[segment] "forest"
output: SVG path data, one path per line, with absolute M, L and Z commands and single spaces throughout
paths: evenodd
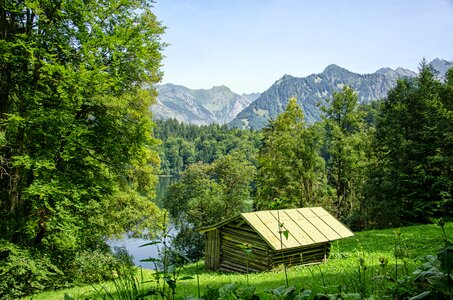
M 417 78 L 400 80 L 385 98 L 367 105 L 358 103 L 358 95 L 347 86 L 319 105 L 323 111 L 322 121 L 312 124 L 306 122 L 303 111 L 294 98 L 289 100 L 286 110 L 261 131 L 231 129 L 224 125 L 199 126 L 183 124 L 171 119 L 153 121 L 149 108 L 156 100 L 155 86 L 160 80 L 164 27 L 155 19 L 149 0 L 99 2 L 93 1 L 22 1 L 1 3 L 0 117 L 0 298 L 13 299 L 41 291 L 114 279 L 119 273 L 111 271 L 130 262 L 130 256 L 122 249 L 110 249 L 106 240 L 125 235 L 153 239 L 168 225 L 167 212 L 179 231 L 172 247 L 192 261 L 203 256 L 203 240 L 196 228 L 224 220 L 243 211 L 314 206 L 322 206 L 355 231 L 429 223 L 435 220 L 452 220 L 453 210 L 453 69 L 440 81 L 423 60 Z M 180 179 L 171 186 L 162 208 L 155 201 L 157 175 L 176 175 Z

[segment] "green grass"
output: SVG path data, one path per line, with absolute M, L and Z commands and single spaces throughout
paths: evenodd
M 444 245 L 440 228 L 434 225 L 419 225 L 398 229 L 376 230 L 359 232 L 353 237 L 339 241 L 333 243 L 330 259 L 327 263 L 310 266 L 295 266 L 288 269 L 289 284 L 299 289 L 309 289 L 315 292 L 328 293 L 338 293 L 340 289 L 345 292 L 361 293 L 362 295 L 382 298 L 393 282 L 382 278 L 395 278 L 396 273 L 399 279 L 411 274 L 420 263 L 419 258 L 426 255 L 435 254 Z M 200 274 L 201 294 L 207 286 L 220 287 L 229 283 L 235 283 L 240 287 L 247 287 L 247 277 L 243 274 L 228 274 L 204 271 L 202 263 L 198 265 L 193 264 L 186 267 L 182 276 Z M 256 287 L 257 294 L 263 299 L 271 299 L 271 296 L 264 290 L 285 285 L 285 276 L 282 268 L 267 272 L 249 274 L 249 284 Z M 64 294 L 68 294 L 77 299 L 93 298 L 97 295 L 91 285 L 57 291 L 38 294 L 29 299 L 64 299 Z M 183 299 L 190 296 L 197 297 L 197 285 L 196 278 L 178 282 L 176 299 Z M 449 222 L 445 226 L 447 237 L 450 241 L 453 240 L 453 223 Z M 398 260 L 398 267 L 396 267 L 395 250 L 395 243 L 399 245 L 397 251 L 401 256 Z M 146 280 L 152 279 L 152 271 L 145 270 L 143 273 Z M 106 283 L 102 285 L 108 290 L 115 290 L 113 283 Z M 399 231 L 402 233 L 398 237 L 395 233 Z M 96 285 L 96 290 L 101 290 L 100 286 Z M 386 266 L 382 262 L 388 261 Z

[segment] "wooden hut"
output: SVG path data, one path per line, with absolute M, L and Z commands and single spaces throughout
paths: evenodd
M 281 264 L 291 265 L 317 263 L 327 260 L 330 250 L 330 242 L 343 238 L 353 236 L 353 234 L 349 229 L 321 207 L 275 210 L 262 211 L 243 213 L 227 220 L 207 227 L 201 228 L 199 232 L 204 232 L 206 237 L 205 254 L 205 265 L 207 269 L 233 272 L 264 271 Z

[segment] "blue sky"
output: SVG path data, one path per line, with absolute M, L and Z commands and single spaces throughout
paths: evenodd
M 357 73 L 371 73 L 382 67 L 400 67 L 416 70 L 423 56 L 429 61 L 435 58 L 453 60 L 453 0 L 306 0 L 156 0 L 154 11 L 157 17 L 167 28 L 162 40 L 170 44 L 164 51 L 163 82 L 183 85 L 194 89 L 225 85 L 238 93 L 263 92 L 285 74 L 300 77 L 322 72 L 327 65 L 334 63 Z

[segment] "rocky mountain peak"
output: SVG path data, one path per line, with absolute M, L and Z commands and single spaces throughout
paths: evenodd
M 323 74 L 341 73 L 352 73 L 352 72 L 346 69 L 335 64 L 331 64 L 327 66 L 322 73 Z
M 388 67 L 383 67 L 385 68 L 382 68 L 376 71 L 375 73 L 385 75 L 387 75 L 395 73 L 396 72 L 392 69 Z
M 290 80 L 294 79 L 296 77 L 294 77 L 290 75 L 286 74 L 284 75 L 274 83 L 274 84 L 278 85 Z
M 223 124 L 230 122 L 241 111 L 259 96 L 259 94 L 241 95 L 234 93 L 227 87 L 223 85 L 219 86 L 215 86 L 210 89 L 192 89 L 182 86 L 169 83 L 157 86 L 158 94 L 157 104 L 151 107 L 151 111 L 153 112 L 156 119 L 163 119 L 174 118 L 182 122 L 203 125 L 214 123 Z
M 389 76 L 394 79 L 396 79 L 400 77 L 415 77 L 417 74 L 414 72 L 407 69 L 401 68 L 399 67 L 395 70 L 392 69 L 388 67 L 384 67 L 386 68 L 382 68 L 376 71 L 375 74 L 381 74 L 379 75 Z
M 445 78 L 446 73 L 449 69 L 453 67 L 453 61 L 449 61 L 442 59 L 437 58 L 432 61 L 428 64 L 438 73 L 436 74 L 439 79 L 444 80 Z
M 396 73 L 402 76 L 407 77 L 413 77 L 417 76 L 417 73 L 414 72 L 408 69 L 403 68 L 399 67 L 395 70 L 396 72 Z
M 221 91 L 228 92 L 232 92 L 231 89 L 224 85 L 220 85 L 218 86 L 214 86 L 209 90 L 207 91 L 216 92 Z

